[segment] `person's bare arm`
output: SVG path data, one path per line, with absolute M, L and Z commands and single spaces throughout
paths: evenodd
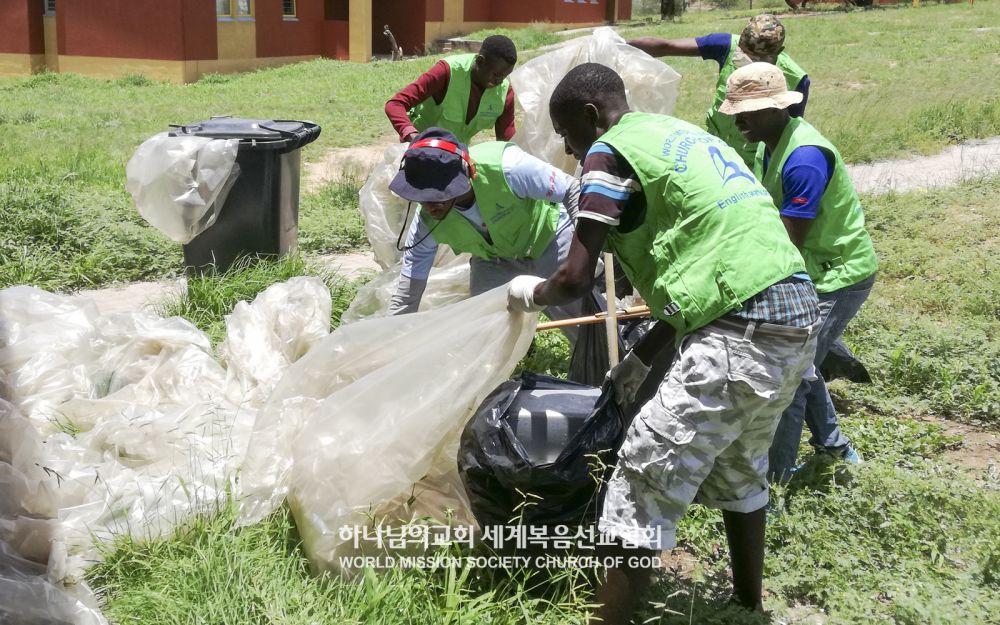
M 557 271 L 535 288 L 534 301 L 538 304 L 546 306 L 564 304 L 580 298 L 587 294 L 593 286 L 597 262 L 600 257 L 610 226 L 595 220 L 582 218 L 578 221 L 572 242 L 566 259 Z
M 700 55 L 697 43 L 694 38 L 690 38 L 666 40 L 653 37 L 643 37 L 627 41 L 628 45 L 632 46 L 641 50 L 654 57 L 669 56 L 688 56 L 695 57 Z
M 786 216 L 780 216 L 785 227 L 790 239 L 797 248 L 802 249 L 805 239 L 812 224 L 813 220 Z

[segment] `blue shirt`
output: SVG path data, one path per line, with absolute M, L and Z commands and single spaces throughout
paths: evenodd
M 782 186 L 783 200 L 778 212 L 783 216 L 805 219 L 815 219 L 819 209 L 819 205 L 833 172 L 833 162 L 824 151 L 815 146 L 807 145 L 795 149 L 789 154 L 782 172 Z M 770 154 L 765 149 L 764 162 L 765 172 L 769 164 Z
M 720 71 L 730 53 L 732 37 L 729 33 L 713 33 L 696 38 L 699 53 L 704 60 L 713 60 L 718 63 Z M 802 101 L 789 107 L 788 109 L 792 117 L 803 117 L 805 107 L 807 102 L 810 82 L 806 74 L 795 89 L 804 95 Z

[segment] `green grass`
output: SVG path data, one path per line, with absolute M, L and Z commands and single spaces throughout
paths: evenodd
M 555 33 L 563 26 L 544 22 L 533 22 L 527 27 L 514 29 L 508 28 L 496 28 L 480 30 L 463 36 L 463 38 L 473 40 L 482 40 L 491 35 L 505 35 L 513 41 L 520 56 L 524 52 L 563 41 L 564 37 Z
M 426 623 L 447 625 L 526 622 L 555 625 L 579 620 L 586 596 L 578 591 L 578 576 L 564 572 L 547 589 L 548 599 L 526 575 L 490 575 L 478 568 L 451 566 L 436 570 L 388 570 L 380 574 L 368 569 L 355 581 L 311 576 L 290 513 L 284 508 L 260 524 L 240 529 L 235 527 L 234 505 L 211 518 L 197 519 L 166 540 L 143 543 L 121 539 L 88 574 L 88 580 L 105 598 L 107 615 L 119 624 L 170 625 L 183 623 L 222 625 L 311 625 L 319 623 L 360 624 Z
M 847 397 L 892 414 L 936 414 L 1000 427 L 1000 245 L 995 234 L 1000 226 L 1000 212 L 994 199 L 1000 188 L 1000 178 L 970 182 L 947 190 L 865 198 L 866 216 L 880 261 L 879 278 L 872 295 L 848 330 L 847 341 L 874 373 L 877 382 L 871 386 L 850 387 Z
M 251 301 L 262 291 L 273 284 L 283 282 L 295 276 L 312 275 L 322 278 L 330 289 L 333 301 L 332 320 L 333 327 L 339 326 L 340 316 L 357 292 L 359 284 L 345 280 L 334 273 L 313 268 L 300 255 L 290 255 L 277 259 L 267 259 L 243 258 L 223 273 L 188 278 L 186 292 L 160 303 L 158 312 L 164 316 L 180 316 L 190 321 L 209 336 L 213 344 L 218 344 L 225 336 L 225 318 L 239 301 Z
M 261 118 L 313 120 L 324 128 L 318 141 L 304 149 L 305 160 L 318 158 L 326 148 L 376 143 L 393 132 L 381 109 L 390 95 L 424 71 L 438 56 L 403 61 L 362 64 L 319 60 L 245 74 L 209 75 L 190 85 L 174 85 L 133 74 L 114 80 L 98 80 L 70 74 L 45 73 L 25 78 L 0 78 L 0 162 L 0 205 L 6 218 L 0 234 L 0 287 L 29 282 L 53 290 L 69 290 L 112 283 L 170 277 L 181 268 L 179 249 L 140 220 L 124 187 L 124 166 L 141 142 L 173 123 L 191 123 L 222 114 Z M 987 71 L 1000 60 L 1000 43 L 993 30 L 975 31 L 1000 22 L 1000 3 L 986 0 L 971 8 L 964 4 L 898 8 L 787 19 L 789 53 L 806 68 L 813 81 L 808 116 L 852 163 L 915 151 L 927 153 L 968 138 L 1000 135 L 1000 73 Z M 301 196 L 303 252 L 339 252 L 366 246 L 352 195 L 361 180 L 340 182 Z M 739 32 L 751 11 L 741 8 L 728 11 L 687 12 L 679 22 L 622 28 L 626 38 L 648 33 L 668 37 L 688 37 L 715 31 Z M 676 115 L 699 124 L 710 101 L 717 72 L 715 64 L 695 59 L 668 59 L 684 75 Z M 525 61 L 537 54 L 536 47 L 556 40 L 546 24 L 537 24 L 525 29 L 499 31 L 514 37 Z M 766 0 L 752 11 L 782 4 L 779 0 Z
M 358 208 L 358 193 L 364 181 L 354 178 L 347 178 L 321 186 L 316 192 L 304 196 L 300 204 L 299 227 L 299 250 L 304 253 L 316 253 L 325 254 L 346 252 L 351 250 L 367 247 L 368 243 L 363 219 Z
M 893 7 L 869 11 L 831 11 L 820 16 L 786 17 L 786 52 L 806 70 L 812 82 L 806 116 L 842 153 L 848 162 L 861 162 L 913 152 L 934 153 L 949 143 L 1000 135 L 1000 72 L 982 71 L 1000 61 L 1000 40 L 994 30 L 975 30 L 1000 23 L 1000 3 L 987 1 L 975 4 L 925 5 L 919 8 Z M 752 12 L 742 2 L 739 8 L 728 11 L 687 12 L 679 22 L 634 27 L 620 30 L 626 38 L 649 35 L 667 38 L 695 37 L 712 32 L 740 33 L 749 16 L 763 11 L 764 5 L 755 2 Z M 663 59 L 683 75 L 676 111 L 677 116 L 701 125 L 713 95 L 718 72 L 716 63 L 695 58 Z M 766 5 L 783 6 L 780 0 Z

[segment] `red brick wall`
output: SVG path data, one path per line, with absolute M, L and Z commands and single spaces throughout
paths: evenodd
M 349 60 L 349 22 L 340 20 L 328 20 L 323 23 L 323 48 L 322 53 L 325 57 L 345 60 Z
M 0 53 L 23 54 L 44 54 L 44 34 L 42 18 L 42 2 L 38 0 L 0 0 Z
M 149 2 L 139 3 L 128 0 L 62 0 L 57 9 L 59 27 L 60 53 L 68 55 L 167 60 L 183 60 L 215 58 L 217 49 L 216 21 L 214 4 L 202 1 L 186 0 L 171 2 Z
M 255 4 L 256 24 L 256 45 L 258 58 L 269 57 L 316 55 L 322 54 L 324 50 L 324 0 L 297 0 L 296 7 L 297 17 L 293 20 L 283 19 L 281 0 L 257 0 Z
M 570 2 L 563 0 L 464 0 L 465 22 L 500 22 L 527 23 L 535 21 L 546 21 L 554 23 L 602 23 L 606 20 L 607 0 L 598 0 L 597 4 L 592 4 L 590 0 L 581 3 L 577 0 Z

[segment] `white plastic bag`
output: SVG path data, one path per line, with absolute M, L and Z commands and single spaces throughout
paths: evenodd
M 174 241 L 185 244 L 209 227 L 217 220 L 226 195 L 240 173 L 236 161 L 239 139 L 215 139 L 193 136 L 172 137 L 165 133 L 159 133 L 141 144 L 126 166 L 126 188 L 133 197 L 138 211 L 148 222 Z
M 439 519 L 449 507 L 461 518 L 471 518 L 457 479 L 456 446 L 464 423 L 489 392 L 507 377 L 529 348 L 538 316 L 507 312 L 506 288 L 500 287 L 477 297 L 427 312 L 368 320 L 340 327 L 290 368 L 258 415 L 246 463 L 240 478 L 245 499 L 240 509 L 243 522 L 255 522 L 274 510 L 287 493 L 308 556 L 317 569 L 340 568 L 339 557 L 350 554 L 350 538 L 343 535 L 344 529 L 367 524 L 369 511 L 386 511 L 415 496 L 409 510 L 433 511 Z M 414 487 L 427 474 L 435 475 L 436 491 Z M 422 497 L 433 501 L 423 506 Z
M 510 77 L 518 104 L 525 115 L 514 139 L 524 150 L 570 173 L 575 173 L 578 164 L 572 156 L 565 153 L 564 144 L 553 129 L 548 104 L 553 91 L 563 77 L 574 67 L 587 62 L 597 62 L 614 69 L 623 79 L 631 108 L 638 111 L 665 114 L 672 113 L 677 96 L 681 76 L 666 64 L 631 46 L 609 27 L 594 29 L 592 36 L 575 39 L 554 50 L 517 67 Z
M 92 302 L 24 286 L 0 290 L 0 387 L 11 401 L 0 400 L 0 539 L 22 557 L 48 564 L 48 579 L 77 587 L 85 566 L 99 558 L 96 542 L 107 542 L 122 534 L 142 539 L 166 535 L 195 514 L 210 512 L 230 496 L 250 438 L 257 409 L 287 367 L 328 334 L 331 304 L 329 290 L 317 278 L 297 278 L 269 287 L 250 304 L 242 303 L 228 319 L 223 361 L 216 360 L 206 335 L 181 317 L 165 318 L 146 312 L 99 315 Z M 21 582 L 17 592 L 50 592 L 35 582 Z M 54 606 L 48 615 L 55 620 L 62 612 Z M 8 582 L 0 571 L 0 591 Z

